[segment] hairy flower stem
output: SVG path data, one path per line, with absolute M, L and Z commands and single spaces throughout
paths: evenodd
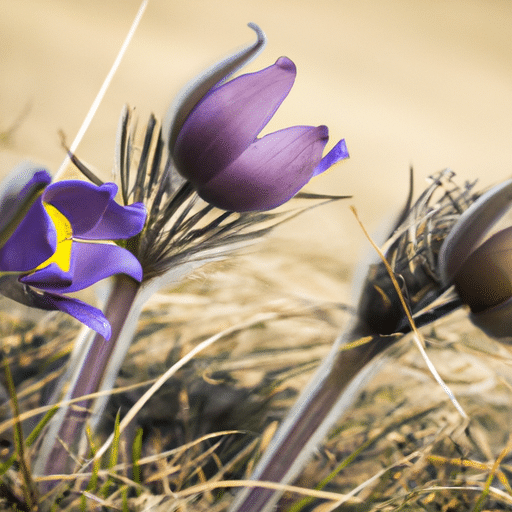
M 379 354 L 397 340 L 397 336 L 373 336 L 363 339 L 364 343 L 348 348 L 347 344 L 365 337 L 365 329 L 358 326 L 345 335 L 338 339 L 329 356 L 318 370 L 315 378 L 303 392 L 275 435 L 251 477 L 252 480 L 289 483 L 297 476 L 317 445 L 324 437 L 329 429 L 357 396 L 360 387 L 372 373 L 374 365 L 368 364 Z M 260 487 L 251 487 L 240 493 L 229 512 L 259 512 L 274 510 L 274 506 L 281 494 L 277 491 Z
M 74 399 L 99 391 L 108 373 L 113 371 L 117 372 L 119 368 L 111 369 L 109 365 L 125 322 L 129 314 L 140 286 L 136 281 L 126 275 L 117 275 L 107 304 L 105 313 L 112 327 L 111 339 L 107 341 L 99 334 L 95 335 L 81 364 L 75 380 L 64 399 Z M 41 451 L 36 462 L 37 473 L 47 476 L 52 475 L 67 474 L 75 470 L 76 462 L 69 453 L 77 454 L 86 423 L 90 419 L 94 399 L 85 399 L 67 408 L 57 423 L 57 435 L 52 434 L 51 428 L 43 440 Z M 43 482 L 43 491 L 48 492 L 56 485 L 57 481 Z M 44 450 L 45 444 L 50 449 Z

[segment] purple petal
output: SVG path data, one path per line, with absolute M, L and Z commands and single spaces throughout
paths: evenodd
M 314 170 L 319 163 L 328 138 L 328 131 L 326 127 L 295 126 L 270 134 L 253 143 L 239 158 L 206 184 L 199 187 L 198 192 L 201 197 L 212 204 L 223 209 L 237 211 L 268 210 L 279 206 L 295 195 L 311 178 Z
M 126 206 L 122 206 L 112 200 L 108 205 L 102 217 L 97 225 L 86 233 L 81 236 L 85 239 L 96 240 L 110 240 L 127 239 L 141 232 L 145 224 L 147 213 L 146 208 L 143 203 L 136 203 Z
M 504 302 L 512 296 L 512 268 L 510 264 L 512 253 L 512 226 L 496 233 L 470 254 L 454 278 L 454 283 L 459 294 L 464 303 L 470 306 L 472 312 L 479 312 Z
M 41 190 L 50 183 L 51 177 L 47 171 L 28 162 L 24 162 L 16 167 L 0 185 L 0 231 L 5 228 L 22 208 L 29 201 Z
M 138 281 L 142 281 L 142 268 L 136 257 L 127 250 L 116 245 L 74 242 L 72 248 L 70 273 L 64 273 L 55 265 L 50 265 L 46 268 L 35 272 L 22 278 L 21 282 L 47 291 L 61 293 L 68 293 L 82 290 L 103 279 L 116 274 L 125 274 Z M 71 277 L 71 284 L 68 283 Z
M 24 284 L 30 285 L 38 288 L 55 291 L 67 290 L 73 284 L 73 275 L 69 272 L 65 272 L 55 263 L 51 263 L 51 264 L 41 269 L 20 278 L 19 280 Z
M 43 297 L 53 308 L 68 314 L 95 331 L 101 335 L 107 340 L 111 337 L 111 326 L 106 318 L 100 310 L 92 306 L 77 299 L 53 294 L 45 293 Z
M 41 184 L 42 186 L 48 185 L 51 181 L 51 177 L 49 173 L 44 169 L 37 168 L 35 169 L 30 169 L 28 176 L 32 175 L 29 181 L 24 185 L 22 189 L 19 193 L 17 197 L 18 200 L 23 200 L 29 195 L 30 195 L 35 188 L 40 188 Z
M 344 159 L 349 158 L 348 150 L 344 139 L 342 139 L 324 156 L 313 172 L 313 176 L 316 176 L 324 172 L 338 162 Z
M 240 76 L 210 91 L 190 114 L 184 123 L 174 146 L 171 150 L 177 168 L 182 175 L 195 184 L 202 184 L 209 180 L 241 155 L 249 145 L 253 143 L 259 133 L 272 117 L 291 89 L 296 75 L 295 65 L 287 57 L 282 57 L 273 65 L 258 72 Z
M 118 187 L 113 183 L 106 183 L 100 186 L 81 181 L 71 180 L 53 184 L 48 187 L 43 196 L 43 200 L 55 206 L 71 223 L 74 236 L 82 239 L 101 240 L 113 240 L 129 238 L 139 233 L 143 228 L 146 217 L 146 210 L 143 204 L 139 203 L 124 207 L 115 202 L 115 198 Z
M 32 270 L 45 261 L 55 252 L 57 240 L 55 228 L 42 203 L 41 198 L 38 198 L 27 213 L 11 236 L 0 250 L 0 272 L 11 271 L 22 272 Z
M 504 215 L 512 202 L 512 180 L 508 180 L 492 188 L 475 201 L 461 216 L 448 235 L 442 245 L 439 256 L 439 268 L 443 284 L 450 284 L 459 270 L 471 253 L 475 249 L 495 223 Z
M 44 295 L 29 287 L 20 282 L 18 275 L 12 274 L 0 276 L 0 292 L 2 295 L 27 306 L 45 310 L 52 310 L 56 309 L 44 298 Z
M 67 180 L 49 185 L 43 194 L 43 201 L 51 204 L 55 207 L 68 219 L 72 226 L 74 236 L 83 236 L 97 225 L 117 191 L 117 186 L 114 184 L 105 184 L 99 187 L 98 186 L 87 182 L 76 180 Z
M 485 333 L 489 336 L 498 339 L 508 338 L 509 343 L 512 337 L 512 299 L 508 299 L 508 300 L 496 306 L 477 313 L 471 313 L 469 316 L 470 320 Z
M 28 306 L 46 310 L 60 310 L 71 315 L 109 340 L 110 334 L 110 325 L 101 311 L 91 306 L 76 299 L 48 293 L 40 293 L 25 285 L 19 282 L 14 275 L 0 277 L 0 293 L 11 299 Z
M 169 139 L 169 146 L 173 148 L 180 130 L 184 122 L 192 110 L 196 105 L 207 93 L 213 87 L 225 80 L 240 68 L 245 65 L 261 51 L 266 43 L 266 37 L 262 30 L 254 23 L 249 23 L 248 26 L 256 32 L 257 37 L 257 41 L 249 46 L 245 47 L 212 66 L 185 86 L 183 90 L 179 92 L 175 102 L 171 107 L 165 118 L 170 118 Z

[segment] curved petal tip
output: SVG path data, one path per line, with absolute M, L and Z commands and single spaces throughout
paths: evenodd
M 285 71 L 289 71 L 290 72 L 296 74 L 296 67 L 293 61 L 287 57 L 283 56 L 283 57 L 278 58 L 276 62 L 275 63 L 276 66 Z
M 324 172 L 338 162 L 350 157 L 346 144 L 345 139 L 341 139 L 322 159 L 313 172 L 313 176 L 316 176 Z

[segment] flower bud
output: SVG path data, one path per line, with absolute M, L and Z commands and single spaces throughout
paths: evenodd
M 486 235 L 507 210 L 512 202 L 512 180 L 508 180 L 485 193 L 470 206 L 461 216 L 442 246 L 440 254 L 440 272 L 445 285 L 454 284 L 462 301 L 471 308 L 471 321 L 489 335 L 496 338 L 512 337 L 512 227 L 506 228 L 485 239 Z
M 173 122 L 169 142 L 170 151 L 178 172 L 191 183 L 202 198 L 218 208 L 240 212 L 272 209 L 288 201 L 314 176 L 323 172 L 340 160 L 349 157 L 344 140 L 339 141 L 326 156 L 321 158 L 328 139 L 328 129 L 324 126 L 297 126 L 284 129 L 259 138 L 259 134 L 271 119 L 292 88 L 296 74 L 296 67 L 290 59 L 281 56 L 275 64 L 257 72 L 243 75 L 224 83 L 214 85 L 191 109 L 189 97 L 183 99 L 186 109 L 177 109 L 182 118 L 179 123 Z M 232 68 L 227 68 L 228 75 Z

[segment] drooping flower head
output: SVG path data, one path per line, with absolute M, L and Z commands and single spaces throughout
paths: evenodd
M 110 326 L 101 311 L 75 298 L 69 297 L 63 294 L 79 291 L 107 277 L 123 273 L 139 281 L 142 277 L 142 270 L 139 262 L 129 251 L 108 241 L 127 239 L 139 233 L 143 228 L 146 216 L 145 207 L 140 203 L 122 207 L 114 201 L 118 186 L 112 183 L 106 183 L 100 186 L 77 180 L 63 181 L 51 184 L 51 176 L 44 170 L 31 167 L 27 180 L 15 199 L 10 193 L 11 214 L 13 218 L 24 204 L 31 204 L 24 216 L 18 215 L 15 224 L 6 222 L 3 230 L 0 234 L 3 244 L 0 248 L 0 292 L 6 296 L 25 304 L 44 309 L 57 309 L 69 314 L 108 338 L 110 334 Z M 6 196 L 1 204 L 10 204 Z
M 474 190 L 475 182 L 458 187 L 451 180 L 453 173 L 447 170 L 434 177 L 433 183 L 420 197 L 412 208 L 406 207 L 407 212 L 388 241 L 384 245 L 385 254 L 393 269 L 417 326 L 429 323 L 464 304 L 470 307 L 470 320 L 491 337 L 512 339 L 512 227 L 508 226 L 489 236 L 491 230 L 512 205 L 512 180 L 508 180 L 483 193 Z M 372 331 L 387 334 L 408 331 L 408 321 L 385 267 L 381 263 L 371 266 L 361 298 L 359 314 Z M 435 190 L 443 192 L 441 199 L 433 203 Z
M 470 320 L 489 335 L 496 338 L 512 338 L 512 227 L 507 227 L 486 238 L 487 234 L 512 205 L 512 180 L 508 180 L 489 190 L 475 201 L 461 216 L 444 243 L 440 253 L 440 265 L 442 281 L 446 285 L 453 284 L 463 302 L 471 308 Z
M 427 324 L 445 315 L 461 306 L 461 302 L 453 293 L 445 294 L 449 285 L 442 280 L 442 249 L 461 216 L 477 199 L 480 194 L 474 190 L 475 182 L 458 185 L 454 179 L 455 173 L 448 169 L 429 177 L 430 183 L 414 203 L 412 201 L 412 169 L 411 173 L 411 188 L 407 202 L 388 238 L 381 248 L 401 290 L 404 299 L 417 327 Z M 411 326 L 389 273 L 389 269 L 379 258 L 376 263 L 370 265 L 361 292 L 357 315 L 363 328 L 363 335 L 385 335 L 410 332 Z
M 195 105 L 178 126 L 173 126 L 169 143 L 175 166 L 180 174 L 192 183 L 199 195 L 205 200 L 222 209 L 236 211 L 270 210 L 290 200 L 314 176 L 323 172 L 340 160 L 349 157 L 344 140 L 339 141 L 327 155 L 321 158 L 328 139 L 328 130 L 326 126 L 294 126 L 257 138 L 260 133 L 273 116 L 292 88 L 296 75 L 296 67 L 290 59 L 281 56 L 275 64 L 257 72 L 240 76 L 230 81 L 214 85 Z

